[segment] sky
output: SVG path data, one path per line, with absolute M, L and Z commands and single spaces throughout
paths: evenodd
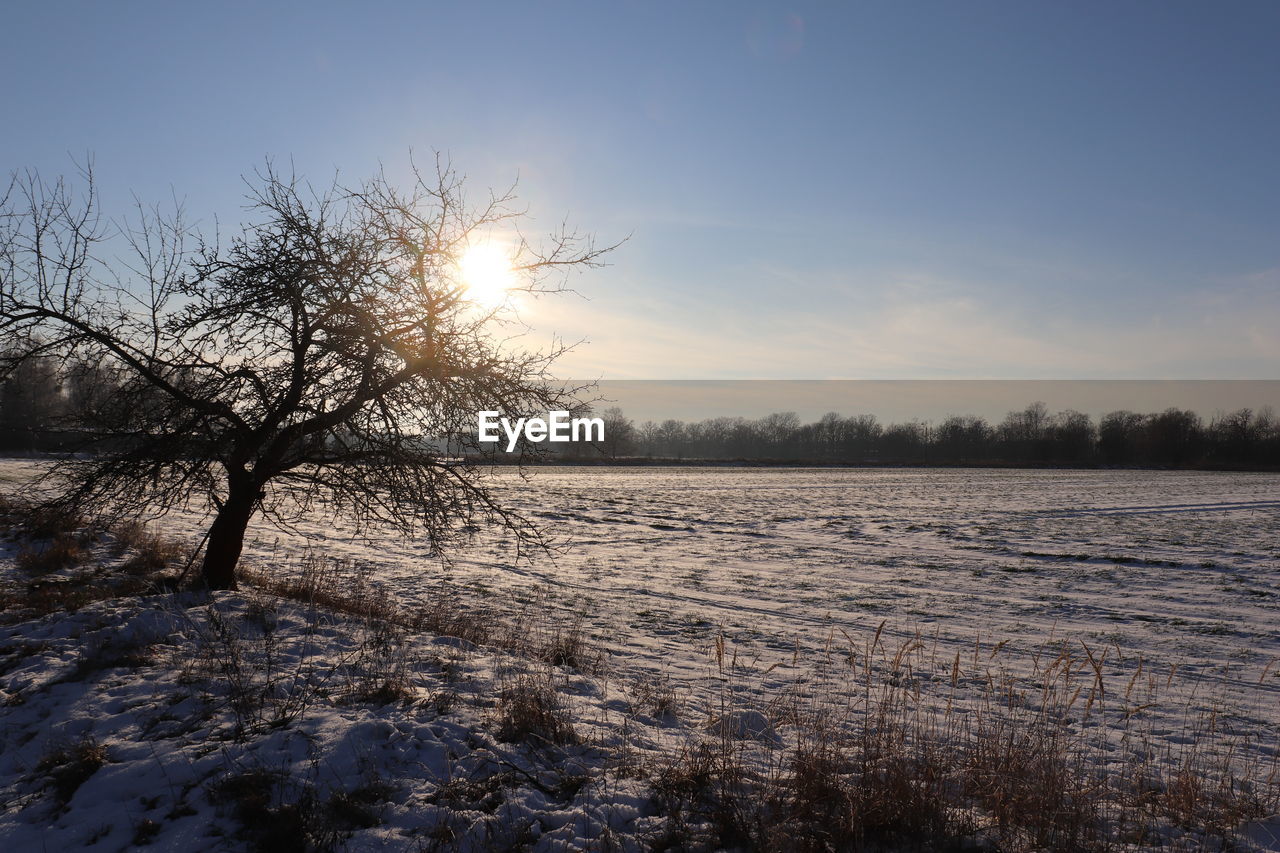
M 830 411 L 846 416 L 871 414 L 884 424 L 917 421 L 936 424 L 953 415 L 979 416 L 996 425 L 1012 412 L 1021 412 L 1037 401 L 1051 412 L 1076 411 L 1089 415 L 1096 422 L 1109 413 L 1123 410 L 1154 414 L 1172 408 L 1193 411 L 1208 421 L 1246 408 L 1253 412 L 1280 413 L 1280 380 L 1099 380 L 1025 379 L 959 380 L 951 378 L 935 380 L 603 380 L 594 384 L 590 399 L 597 412 L 615 405 L 636 422 L 672 419 L 694 422 L 717 417 L 760 418 L 776 412 L 793 412 L 804 422 L 814 422 Z
M 581 341 L 560 363 L 561 375 L 608 379 L 1277 378 L 1280 364 L 1280 3 L 1157 2 L 575 3 L 41 3 L 16 1 L 5 6 L 0 52 L 4 80 L 0 165 L 55 175 L 92 156 L 107 209 L 178 196 L 194 219 L 226 229 L 242 216 L 242 177 L 271 156 L 324 183 L 337 171 L 355 181 L 383 165 L 402 175 L 409 153 L 444 152 L 477 193 L 515 181 L 535 234 L 569 221 L 607 243 L 627 238 L 605 268 L 573 279 L 578 294 L 544 298 L 524 308 L 528 346 Z

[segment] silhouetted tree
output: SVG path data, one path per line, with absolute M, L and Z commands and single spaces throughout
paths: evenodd
M 907 423 L 889 425 L 879 436 L 878 445 L 882 453 L 882 461 L 907 463 L 925 461 L 925 425 L 918 421 Z
M 538 529 L 497 503 L 477 467 L 443 458 L 425 437 L 448 436 L 477 453 L 475 411 L 498 408 L 513 417 L 572 407 L 574 390 L 548 381 L 547 369 L 559 352 L 522 352 L 503 340 L 500 315 L 470 302 L 457 265 L 469 242 L 494 227 L 514 225 L 510 192 L 473 209 L 465 203 L 462 180 L 439 162 L 433 173 L 415 171 L 408 191 L 399 191 L 381 174 L 350 189 L 335 182 L 321 192 L 268 167 L 249 183 L 249 224 L 225 246 L 203 241 L 175 214 L 144 211 L 130 225 L 111 226 L 101 217 L 90 171 L 80 197 L 63 181 L 48 185 L 33 174 L 15 175 L 0 207 L 0 331 L 13 347 L 2 365 L 12 369 L 39 354 L 70 364 L 108 365 L 117 377 L 109 404 L 97 400 L 90 454 L 62 459 L 49 476 L 66 485 L 60 501 L 79 510 L 131 515 L 162 511 L 201 496 L 215 509 L 203 561 L 203 579 L 211 588 L 234 588 L 246 525 L 257 514 L 284 525 L 317 508 L 351 517 L 359 530 L 382 523 L 446 546 L 483 519 L 506 525 L 521 547 L 540 542 Z M 560 232 L 541 250 L 521 241 L 514 267 L 525 290 L 557 289 L 545 280 L 552 271 L 594 266 L 603 251 L 571 233 Z M 126 261 L 104 260 L 108 240 L 131 253 Z
M 1049 460 L 1054 462 L 1076 464 L 1087 462 L 1092 456 L 1096 440 L 1096 432 L 1091 419 L 1088 415 L 1074 410 L 1065 410 L 1050 417 L 1046 430 L 1049 446 L 1047 453 Z
M 790 455 L 788 446 L 800 424 L 799 418 L 795 412 L 779 412 L 767 415 L 760 423 L 761 434 L 770 454 L 776 457 L 784 457 Z
M 1108 413 L 1102 417 L 1098 430 L 1098 450 L 1102 460 L 1108 465 L 1122 465 L 1135 464 L 1138 460 L 1147 417 L 1130 411 L 1122 410 Z
M 106 420 L 105 410 L 118 398 L 120 375 L 110 365 L 83 361 L 74 361 L 64 367 L 65 426 L 72 428 L 83 428 Z
M 1170 408 L 1161 413 L 1153 416 L 1147 422 L 1145 433 L 1146 454 L 1148 461 L 1159 465 L 1178 466 L 1199 460 L 1203 449 L 1203 432 L 1201 418 L 1193 411 Z
M 604 438 L 601 449 L 610 458 L 626 455 L 634 451 L 636 439 L 636 430 L 631 420 L 627 418 L 619 407 L 614 406 L 607 409 L 601 414 L 604 422 Z
M 1047 454 L 1046 447 L 1046 430 L 1049 420 L 1049 413 L 1045 404 L 1038 401 L 1020 411 L 1010 412 L 997 429 L 1000 440 L 1003 445 L 1006 458 L 1018 461 L 1044 461 Z
M 683 457 L 686 453 L 685 441 L 687 437 L 688 430 L 686 425 L 682 422 L 674 419 L 667 419 L 657 428 L 656 437 L 660 455 L 675 457 Z
M 10 366 L 0 384 L 0 440 L 11 447 L 25 449 L 34 447 L 39 434 L 52 428 L 64 408 L 57 363 L 47 355 L 28 351 L 25 358 L 21 347 L 12 347 L 4 354 L 0 354 L 0 363 L 8 362 Z
M 655 422 L 649 420 L 644 422 L 637 428 L 636 437 L 639 452 L 646 457 L 653 457 L 658 455 L 659 435 L 659 427 Z
M 1269 408 L 1219 414 L 1207 429 L 1194 412 L 1172 409 L 1153 416 L 1118 410 L 1105 415 L 1096 427 L 1089 415 L 1071 409 L 1051 413 L 1043 403 L 1036 403 L 1008 415 L 997 429 L 981 417 L 950 415 L 936 427 L 919 421 L 881 426 L 873 415 L 845 418 L 831 411 L 812 423 L 802 423 L 791 413 L 769 415 L 759 419 L 723 416 L 691 423 L 670 419 L 659 425 L 649 420 L 636 429 L 619 409 L 606 410 L 606 446 L 610 435 L 634 436 L 633 451 L 651 457 L 706 459 L 800 460 L 850 463 L 931 464 L 975 464 L 1148 465 L 1273 467 L 1280 464 L 1280 422 Z
M 982 418 L 974 416 L 950 416 L 944 420 L 935 433 L 935 444 L 938 449 L 938 461 L 967 462 L 979 461 L 989 457 L 992 431 L 987 422 Z

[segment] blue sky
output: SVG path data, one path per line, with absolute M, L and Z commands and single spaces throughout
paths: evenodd
M 72 168 L 68 154 L 93 153 L 108 206 L 179 194 L 193 216 L 235 222 L 242 175 L 272 155 L 323 181 L 337 168 L 354 181 L 384 161 L 395 174 L 409 149 L 445 151 L 478 189 L 514 179 L 538 226 L 550 230 L 565 217 L 606 240 L 632 235 L 608 268 L 575 281 L 584 298 L 543 299 L 526 312 L 533 347 L 555 335 L 588 341 L 565 359 L 563 373 L 612 378 L 1273 378 L 1280 374 L 1280 7 L 1274 3 L 655 3 L 328 4 L 18 3 L 7 4 L 0 40 L 5 86 L 0 164 L 52 174 Z

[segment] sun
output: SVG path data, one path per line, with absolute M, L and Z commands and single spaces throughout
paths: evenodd
M 458 263 L 461 280 L 465 287 L 468 299 L 476 304 L 495 309 L 508 301 L 510 288 L 515 284 L 515 274 L 512 268 L 512 260 L 500 246 L 488 243 L 469 246 Z

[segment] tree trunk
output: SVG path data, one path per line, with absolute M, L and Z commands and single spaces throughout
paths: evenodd
M 237 588 L 235 570 L 242 551 L 244 537 L 248 522 L 253 514 L 257 497 L 256 489 L 232 489 L 211 525 L 202 570 L 202 578 L 206 587 L 217 590 Z

